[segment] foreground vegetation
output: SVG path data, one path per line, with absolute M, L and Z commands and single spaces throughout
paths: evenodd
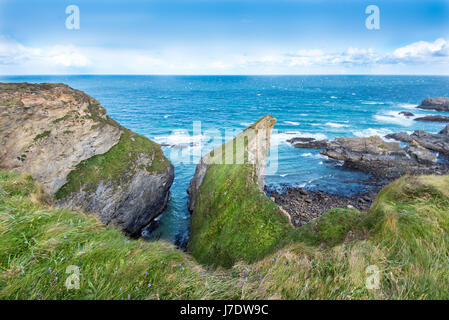
M 0 299 L 263 299 L 449 299 L 449 176 L 402 177 L 384 189 L 367 214 L 355 210 L 335 209 L 293 232 L 284 240 L 282 248 L 274 249 L 272 253 L 251 264 L 238 262 L 228 269 L 202 267 L 187 254 L 162 241 L 152 242 L 128 239 L 118 231 L 106 228 L 93 217 L 80 212 L 52 208 L 51 199 L 46 198 L 37 185 L 27 176 L 0 171 Z M 68 290 L 64 283 L 69 274 L 65 273 L 69 266 L 76 266 L 80 273 L 80 288 Z M 376 266 L 379 271 L 379 285 L 377 289 L 367 289 L 367 266 Z

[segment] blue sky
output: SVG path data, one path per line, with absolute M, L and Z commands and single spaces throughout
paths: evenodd
M 127 1 L 69 0 L 41 1 L 0 0 L 0 74 L 78 74 L 82 73 L 103 74 L 330 74 L 449 74 L 449 0 L 341 0 L 227 0 L 217 1 L 195 0 Z M 65 25 L 67 6 L 74 4 L 80 8 L 80 30 L 68 30 Z M 377 5 L 380 10 L 380 30 L 368 30 L 365 26 L 367 5 Z

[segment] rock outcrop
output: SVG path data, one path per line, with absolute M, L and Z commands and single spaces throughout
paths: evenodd
M 413 117 L 414 115 L 413 113 L 406 111 L 402 111 L 398 113 L 401 115 L 404 115 L 406 117 Z
M 405 174 L 411 174 L 440 173 L 447 172 L 447 168 L 443 165 L 438 163 L 436 155 L 419 144 L 418 142 L 414 141 L 406 148 L 402 148 L 399 143 L 393 142 L 386 142 L 378 136 L 364 138 L 338 138 L 330 142 L 327 148 L 320 153 L 334 159 L 343 161 L 346 166 L 370 173 L 376 176 L 392 179 Z
M 271 133 L 276 121 L 274 117 L 267 115 L 246 129 L 233 140 L 214 150 L 201 158 L 196 168 L 194 176 L 191 181 L 187 191 L 189 195 L 188 204 L 189 211 L 193 212 L 195 204 L 195 195 L 202 182 L 208 168 L 212 164 L 238 164 L 249 163 L 254 165 L 259 188 L 260 190 L 264 190 L 265 180 L 265 173 L 267 157 L 270 147 L 270 143 Z M 236 153 L 233 152 L 234 144 L 236 147 Z
M 436 98 L 427 98 L 423 100 L 421 104 L 417 108 L 429 110 L 434 110 L 438 111 L 449 112 L 449 98 L 445 97 L 438 97 Z
M 327 147 L 327 140 L 317 140 L 314 138 L 307 138 L 298 137 L 290 139 L 286 141 L 290 143 L 296 148 L 300 148 L 319 149 L 323 149 Z
M 130 235 L 137 236 L 142 228 L 147 224 L 165 208 L 174 174 L 174 168 L 164 156 L 159 145 L 123 127 L 107 116 L 104 108 L 93 98 L 64 84 L 1 83 L 0 88 L 0 168 L 28 173 L 41 184 L 45 192 L 55 197 L 58 206 L 78 207 L 97 216 L 103 223 L 114 225 Z
M 419 117 L 414 119 L 416 121 L 430 122 L 434 122 L 449 123 L 449 117 L 447 116 L 434 115 L 430 115 L 430 116 Z
M 422 146 L 428 149 L 445 154 L 449 154 L 449 124 L 444 129 L 437 134 L 428 133 L 427 131 L 418 130 L 411 134 L 404 132 L 390 134 L 385 137 L 388 139 L 392 139 L 403 142 L 410 142 L 415 141 Z
M 247 128 L 234 139 L 226 143 L 203 157 L 198 165 L 188 190 L 189 196 L 189 208 L 192 213 L 190 236 L 188 250 L 199 261 L 203 263 L 228 267 L 239 261 L 252 261 L 275 250 L 276 246 L 293 230 L 288 214 L 263 193 L 265 169 L 270 143 L 271 132 L 276 120 L 271 116 L 265 116 L 253 125 Z

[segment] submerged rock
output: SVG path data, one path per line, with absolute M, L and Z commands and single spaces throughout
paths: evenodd
M 174 174 L 173 167 L 164 156 L 158 144 L 123 127 L 107 116 L 104 108 L 93 98 L 64 84 L 1 83 L 0 90 L 0 168 L 28 173 L 41 184 L 45 192 L 55 197 L 58 206 L 68 206 L 74 208 L 81 208 L 96 215 L 102 223 L 114 225 L 130 235 L 138 235 L 143 226 L 147 224 L 165 208 Z
M 417 108 L 429 110 L 434 110 L 438 111 L 449 112 L 449 98 L 445 97 L 437 97 L 435 98 L 427 98 L 423 100 L 421 104 Z
M 448 116 L 432 115 L 430 116 L 426 116 L 413 119 L 416 121 L 435 122 L 449 123 L 449 118 Z
M 381 176 L 387 178 L 394 178 L 406 174 L 442 173 L 447 171 L 447 168 L 437 163 L 437 159 L 436 155 L 416 142 L 412 142 L 408 148 L 402 148 L 399 143 L 391 142 L 386 142 L 378 136 L 364 138 L 338 138 L 330 142 L 328 147 L 320 153 L 331 158 L 343 161 L 346 166 L 370 173 L 376 176 Z

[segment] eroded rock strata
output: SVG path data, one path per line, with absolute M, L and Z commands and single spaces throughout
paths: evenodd
M 43 186 L 44 191 L 55 198 L 58 206 L 76 207 L 95 214 L 103 223 L 114 225 L 130 235 L 138 235 L 142 228 L 165 209 L 174 175 L 174 168 L 164 156 L 158 144 L 123 127 L 107 116 L 104 108 L 93 98 L 64 84 L 1 83 L 0 88 L 0 168 L 28 173 Z
M 330 142 L 327 148 L 320 153 L 331 158 L 343 161 L 345 166 L 349 167 L 373 174 L 373 175 L 390 179 L 396 178 L 405 174 L 441 174 L 448 171 L 448 167 L 438 162 L 436 154 L 424 147 L 416 140 L 411 142 L 409 146 L 402 148 L 399 143 L 393 142 L 387 142 L 378 136 L 364 138 L 338 138 Z

